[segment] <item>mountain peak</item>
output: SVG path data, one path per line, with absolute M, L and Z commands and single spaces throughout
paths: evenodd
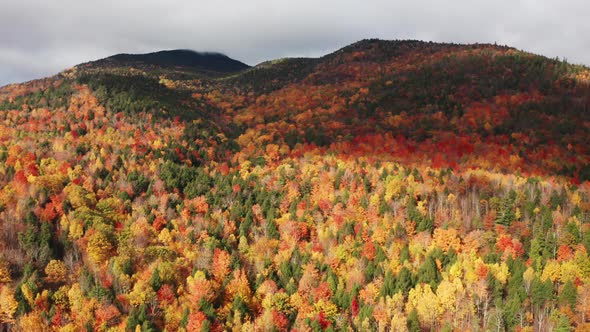
M 123 53 L 114 55 L 106 58 L 91 62 L 81 65 L 85 67 L 103 66 L 110 67 L 128 66 L 135 67 L 151 66 L 162 67 L 180 67 L 190 69 L 227 73 L 240 71 L 251 67 L 239 61 L 231 58 L 224 54 L 215 52 L 199 52 L 187 49 L 176 49 L 174 50 L 165 50 L 141 54 L 135 54 Z

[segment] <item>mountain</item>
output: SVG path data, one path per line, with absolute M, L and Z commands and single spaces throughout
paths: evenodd
M 53 77 L 0 88 L 0 321 L 6 330 L 189 330 L 400 330 L 589 330 L 590 258 L 590 68 L 502 46 L 487 44 L 466 45 L 408 40 L 390 41 L 372 39 L 360 41 L 318 58 L 288 58 L 269 61 L 250 67 L 220 54 L 168 51 L 139 55 L 119 55 L 73 67 Z
M 244 70 L 250 67 L 242 62 L 232 59 L 225 55 L 220 53 L 213 53 L 209 52 L 203 53 L 197 52 L 190 50 L 168 50 L 143 54 L 119 54 L 81 65 L 81 66 L 86 67 L 144 67 L 148 68 L 152 67 L 177 68 L 223 73 L 230 73 Z

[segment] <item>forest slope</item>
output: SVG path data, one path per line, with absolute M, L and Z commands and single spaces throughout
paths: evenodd
M 0 88 L 0 320 L 1 328 L 28 331 L 155 331 L 388 330 L 395 331 L 458 330 L 583 331 L 590 328 L 590 123 L 589 68 L 496 45 L 462 45 L 404 41 L 363 40 L 320 58 L 280 59 L 249 68 L 238 66 L 226 71 L 210 64 L 193 67 L 174 57 L 138 61 L 132 56 L 79 65 L 50 78 Z

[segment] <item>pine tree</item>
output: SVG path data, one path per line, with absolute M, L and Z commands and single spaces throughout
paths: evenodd
M 558 299 L 560 304 L 564 305 L 568 305 L 573 309 L 571 310 L 575 310 L 575 307 L 577 299 L 577 291 L 575 286 L 571 280 L 568 280 L 563 286 L 559 295 Z

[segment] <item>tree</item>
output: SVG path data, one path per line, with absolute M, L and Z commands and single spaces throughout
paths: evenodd
M 418 316 L 416 309 L 413 309 L 409 314 L 407 320 L 407 327 L 409 332 L 421 332 L 420 322 Z
M 395 287 L 394 293 L 401 292 L 406 296 L 410 290 L 415 286 L 415 277 L 413 273 L 405 266 L 403 266 L 398 274 L 396 278 Z
M 96 265 L 101 265 L 104 261 L 108 259 L 113 248 L 111 241 L 105 233 L 101 231 L 94 231 L 92 232 L 87 232 L 88 240 L 88 247 L 87 249 L 88 255 L 92 263 Z
M 63 261 L 57 260 L 51 260 L 47 265 L 45 269 L 46 278 L 45 278 L 48 283 L 56 284 L 64 282 L 66 279 L 66 267 Z
M 572 280 L 568 280 L 563 286 L 558 297 L 559 303 L 563 305 L 568 305 L 574 310 L 576 305 L 577 299 L 577 291 L 575 286 Z
M 216 281 L 220 282 L 224 280 L 230 271 L 231 255 L 225 251 L 217 248 L 215 248 L 214 251 L 213 260 L 211 268 L 211 271 Z
M 417 283 L 425 283 L 429 284 L 431 289 L 436 289 L 440 280 L 440 273 L 437 267 L 436 262 L 433 257 L 429 255 L 424 262 L 420 267 L 418 271 L 418 276 Z
M 406 311 L 410 311 L 415 310 L 422 321 L 428 325 L 432 329 L 436 328 L 439 317 L 442 313 L 442 308 L 439 304 L 438 298 L 431 288 L 428 284 L 418 284 L 415 288 L 410 290 L 407 304 Z
M 0 283 L 10 283 L 12 280 L 11 274 L 10 267 L 8 262 L 4 260 L 0 260 Z
M 2 286 L 2 288 L 0 291 L 0 321 L 4 323 L 15 323 L 14 315 L 18 307 L 18 303 L 14 297 L 12 289 L 6 286 Z

